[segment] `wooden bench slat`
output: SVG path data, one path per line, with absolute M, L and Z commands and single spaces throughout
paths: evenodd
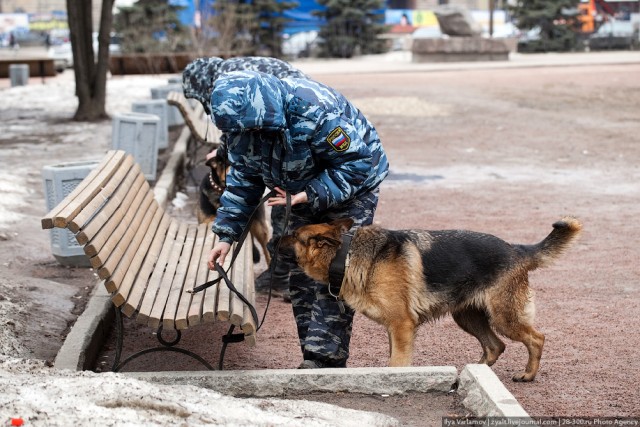
M 218 284 L 217 284 L 199 293 L 194 294 L 189 308 L 188 318 L 189 328 L 202 322 L 203 316 L 204 295 L 213 295 L 214 300 L 217 295 Z M 202 284 L 208 281 L 208 277 L 213 276 L 213 274 L 208 268 L 207 263 L 210 252 L 215 242 L 215 234 L 210 231 L 206 235 L 204 244 L 197 272 L 196 285 Z M 215 310 L 215 303 L 212 309 Z
M 66 217 L 72 218 L 73 213 L 78 213 L 90 200 L 94 196 L 98 193 L 106 181 L 108 181 L 119 165 L 125 158 L 125 153 L 120 151 L 109 151 L 102 160 L 87 176 L 84 180 L 80 182 L 72 192 L 68 195 L 41 220 L 42 229 L 50 229 L 55 227 L 66 228 Z M 80 194 L 84 197 L 79 198 Z
M 188 225 L 184 223 L 179 223 L 177 237 L 172 241 L 165 241 L 165 246 L 169 246 L 171 250 L 169 258 L 162 276 L 161 283 L 151 310 L 147 324 L 154 329 L 158 327 L 166 306 L 168 296 L 177 268 L 179 258 L 185 243 L 186 233 L 187 235 Z
M 200 137 L 199 139 L 201 143 L 208 144 L 217 145 L 220 143 L 221 133 L 218 129 L 210 120 L 207 116 L 201 116 L 201 119 L 194 123 L 193 125 L 196 131 Z
M 192 259 L 189 265 L 186 277 L 182 295 L 176 314 L 175 322 L 176 328 L 180 330 L 188 328 L 188 319 L 189 311 L 192 301 L 195 296 L 188 292 L 186 292 L 199 284 L 196 281 L 200 266 L 203 249 L 207 232 L 207 224 L 200 224 L 197 228 L 193 251 L 192 255 Z
M 126 298 L 126 302 L 122 308 L 122 312 L 129 317 L 136 311 L 141 304 L 146 293 L 151 275 L 155 268 L 157 261 L 159 260 L 165 238 L 168 235 L 171 222 L 171 217 L 161 209 L 158 210 L 162 213 L 162 217 L 159 223 L 151 244 L 146 252 L 142 254 L 137 253 L 132 265 L 127 272 L 118 292 L 122 297 Z M 142 264 L 138 273 L 136 270 L 138 264 Z M 128 288 L 131 288 L 127 297 L 126 293 Z
M 115 271 L 122 260 L 135 235 L 135 231 L 139 228 L 145 215 L 149 210 L 155 201 L 153 193 L 149 192 L 140 192 L 128 210 L 126 217 L 127 219 L 119 223 L 118 226 L 95 258 L 96 260 L 106 258 L 102 265 L 98 270 L 98 274 L 103 280 L 109 278 Z M 138 202 L 139 198 L 144 200 Z
M 246 333 L 244 337 L 244 342 L 250 347 L 255 347 L 255 346 L 257 342 L 257 338 L 255 333 L 251 334 L 248 335 Z
M 89 239 L 84 248 L 85 254 L 91 258 L 91 264 L 94 269 L 99 269 L 104 263 L 118 243 L 121 236 L 128 228 L 132 220 L 131 215 L 135 213 L 146 195 L 151 193 L 142 189 L 141 188 L 145 178 L 140 174 L 137 178 L 142 178 L 142 182 L 138 179 L 132 184 L 131 191 L 127 192 L 126 196 L 120 203 L 118 195 L 113 197 L 97 216 L 102 216 L 104 210 L 112 211 L 111 216 L 99 227 L 94 225 L 96 222 L 103 221 L 102 217 L 89 225 L 90 231 L 83 230 L 76 235 L 78 239 L 81 235 L 83 240 Z M 108 276 L 100 276 L 104 280 Z M 109 214 L 108 211 L 105 216 Z
M 162 315 L 162 323 L 164 329 L 176 329 L 175 320 L 180 301 L 183 296 L 190 296 L 184 291 L 185 281 L 189 265 L 192 261 L 193 252 L 198 230 L 198 225 L 189 225 L 187 231 L 182 250 L 177 265 L 175 276 L 171 282 L 171 287 L 168 294 L 166 306 Z
M 159 288 L 161 283 L 164 271 L 171 253 L 172 245 L 178 231 L 179 223 L 171 218 L 169 228 L 164 239 L 161 243 L 161 248 L 160 253 L 152 273 L 145 290 L 144 296 L 142 300 L 136 320 L 140 323 L 145 324 L 147 323 Z
M 243 321 L 245 305 L 237 295 L 229 290 L 225 283 L 221 283 L 221 286 L 224 286 L 224 291 L 221 291 L 218 301 L 218 305 L 217 316 L 219 320 L 228 321 L 237 326 L 241 326 Z M 247 263 L 245 257 L 239 255 L 235 262 L 236 264 L 230 273 L 230 278 L 235 286 L 237 291 L 246 296 L 245 287 L 245 282 L 248 278 L 245 271 Z M 245 255 L 251 251 L 251 246 L 250 237 L 243 243 L 247 246 L 242 253 Z M 249 300 L 252 304 L 254 303 Z
M 125 302 L 131 286 L 123 289 L 126 274 L 131 270 L 134 272 L 138 272 L 143 259 L 152 241 L 162 216 L 162 211 L 157 203 L 154 199 L 153 202 L 149 208 L 145 213 L 140 225 L 136 230 L 132 242 L 128 247 L 123 257 L 121 262 L 111 276 L 106 280 L 105 285 L 109 293 L 113 293 L 117 291 L 118 293 L 111 298 L 117 308 Z M 133 283 L 132 279 L 129 284 Z
M 253 272 L 253 258 L 252 251 L 248 248 L 245 254 L 245 284 L 244 288 L 245 292 L 242 294 L 255 306 L 255 292 Z M 256 343 L 256 334 L 257 326 L 249 308 L 245 305 L 243 308 L 243 318 L 241 327 L 243 332 L 245 335 L 245 340 L 250 346 L 254 346 Z M 248 238 L 246 243 L 252 245 L 252 239 Z
M 167 102 L 171 105 L 177 107 L 184 119 L 192 135 L 198 142 L 210 144 L 219 144 L 220 140 L 220 133 L 212 122 L 205 116 L 203 116 L 201 109 L 196 110 L 191 107 L 182 93 L 173 91 L 167 95 Z
M 215 316 L 218 320 L 227 321 L 229 320 L 231 309 L 230 303 L 231 299 L 231 294 L 229 289 L 223 279 L 220 283 L 218 292 L 217 305 L 215 312 Z M 224 268 L 226 272 L 230 264 L 231 255 L 226 257 L 223 269 Z M 227 273 L 229 279 L 233 282 L 235 282 L 235 278 L 234 274 L 237 270 L 232 270 Z M 237 245 L 238 244 L 234 242 L 230 250 L 229 255 L 233 253 Z M 206 298 L 205 300 L 205 307 L 208 306 Z M 239 262 L 237 258 L 235 262 Z M 217 278 L 218 274 L 215 275 Z
M 68 229 L 75 233 L 77 233 L 91 221 L 94 215 L 102 209 L 103 205 L 107 204 L 115 191 L 119 188 L 124 178 L 133 167 L 139 168 L 131 156 L 125 158 L 111 177 L 84 207 L 78 212 L 74 212 L 73 218 L 65 219 Z M 82 246 L 87 242 L 83 240 L 81 234 L 79 242 Z M 85 195 L 81 194 L 78 198 L 81 198 Z
M 245 296 L 246 265 L 246 256 L 247 252 L 251 252 L 251 236 L 248 236 L 244 243 L 247 247 L 243 253 L 242 251 L 235 261 L 237 264 L 234 269 L 234 275 L 233 282 L 237 291 Z M 235 293 L 230 293 L 230 301 L 229 306 L 230 310 L 229 317 L 229 321 L 240 328 L 243 322 L 244 307 L 245 305 Z
M 220 308 L 220 300 L 224 304 L 225 300 L 223 295 L 228 295 L 228 289 L 223 279 L 216 286 L 216 292 L 208 292 L 205 295 L 203 305 L 203 322 L 214 322 L 218 319 L 216 315 L 217 312 Z M 213 280 L 218 278 L 219 274 L 215 271 L 208 270 L 208 275 L 207 280 Z M 230 264 L 230 260 L 231 256 L 227 256 L 223 268 L 226 272 Z M 235 243 L 230 249 L 229 255 L 235 250 Z M 216 235 L 216 243 L 218 239 Z M 208 290 L 213 290 L 213 287 Z
M 69 227 L 72 231 L 76 233 L 76 238 L 80 245 L 84 245 L 93 239 L 98 233 L 102 234 L 103 238 L 90 243 L 89 247 L 85 247 L 85 253 L 93 251 L 97 252 L 96 247 L 100 247 L 104 242 L 104 236 L 109 236 L 109 231 L 103 230 L 104 224 L 108 222 L 117 211 L 124 201 L 130 202 L 146 181 L 138 165 L 134 164 L 127 172 L 123 167 L 103 189 L 89 205 L 70 222 Z M 117 219 L 122 217 L 123 213 L 119 211 Z

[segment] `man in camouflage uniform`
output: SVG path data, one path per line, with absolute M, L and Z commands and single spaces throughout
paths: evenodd
M 222 264 L 229 251 L 231 242 L 238 239 L 266 187 L 277 190 L 278 196 L 269 199 L 269 206 L 285 205 L 285 193 L 291 194 L 292 213 L 289 227 L 293 229 L 303 224 L 323 222 L 351 216 L 356 222 L 353 227 L 372 223 L 378 199 L 378 186 L 388 173 L 388 161 L 375 128 L 344 96 L 329 87 L 308 79 L 285 78 L 280 80 L 270 75 L 248 71 L 226 73 L 218 79 L 211 96 L 211 107 L 215 124 L 226 136 L 228 155 L 231 166 L 227 179 L 227 189 L 221 197 L 221 205 L 212 229 L 220 238 L 209 255 L 209 268 L 213 269 L 215 261 Z M 354 312 L 348 306 L 342 314 L 337 300 L 328 293 L 328 287 L 313 281 L 297 268 L 291 274 L 290 288 L 292 303 L 304 360 L 300 368 L 346 367 Z
M 216 81 L 222 74 L 233 71 L 245 70 L 256 71 L 272 75 L 280 79 L 285 77 L 308 78 L 305 74 L 288 63 L 277 58 L 248 56 L 250 57 L 236 57 L 224 60 L 218 57 L 199 58 L 189 63 L 183 72 L 183 91 L 186 98 L 196 99 L 202 104 L 206 114 L 211 115 L 210 104 L 211 93 Z M 285 295 L 285 301 L 289 299 L 289 286 L 290 266 L 280 258 L 275 266 L 271 266 L 256 279 L 256 289 L 267 289 L 271 286 Z M 285 208 L 281 206 L 273 206 L 271 211 L 272 235 L 267 247 L 275 261 L 274 251 L 276 243 L 284 231 L 284 224 Z M 273 269 L 273 279 L 270 277 Z

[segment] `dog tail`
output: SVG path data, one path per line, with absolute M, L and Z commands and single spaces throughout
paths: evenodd
M 554 260 L 564 253 L 579 236 L 582 229 L 582 225 L 580 221 L 573 217 L 565 217 L 553 224 L 553 229 L 547 237 L 537 244 L 533 245 L 520 245 L 529 260 L 528 270 L 534 270 L 538 268 L 549 266 Z

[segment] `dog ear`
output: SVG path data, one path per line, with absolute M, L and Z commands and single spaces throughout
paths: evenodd
M 318 235 L 313 238 L 316 242 L 317 247 L 321 248 L 322 247 L 326 246 L 326 245 L 335 247 L 339 246 L 342 242 L 341 241 L 325 235 Z
M 334 220 L 328 224 L 338 229 L 340 233 L 344 233 L 348 231 L 352 226 L 354 222 L 355 221 L 351 218 L 341 218 L 343 219 Z

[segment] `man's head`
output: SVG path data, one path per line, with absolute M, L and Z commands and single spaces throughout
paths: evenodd
M 282 82 L 272 75 L 251 71 L 235 71 L 222 74 L 217 81 L 211 96 L 213 107 L 213 119 L 218 129 L 225 133 L 236 133 L 259 129 L 263 131 L 282 131 L 287 125 L 284 108 L 286 93 Z
M 183 91 L 186 98 L 190 98 L 198 100 L 203 106 L 206 113 L 210 116 L 211 112 L 209 106 L 211 93 L 213 89 L 215 81 L 217 77 L 219 67 L 223 60 L 218 57 L 213 57 L 209 58 L 198 58 L 187 65 L 183 72 Z

